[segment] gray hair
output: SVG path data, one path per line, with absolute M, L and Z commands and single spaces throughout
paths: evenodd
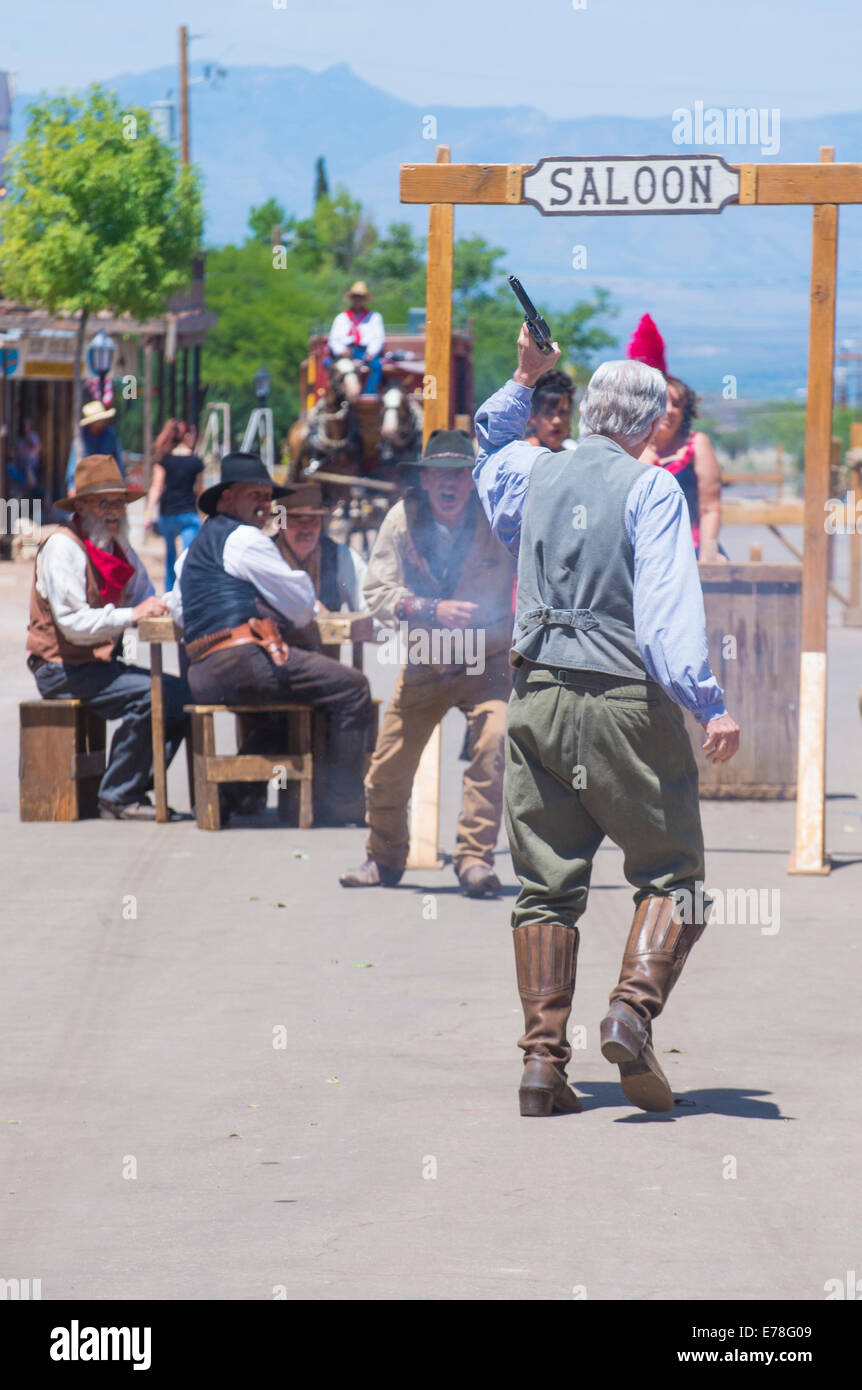
M 613 437 L 629 445 L 635 445 L 647 437 L 656 421 L 666 412 L 667 388 L 664 376 L 661 372 L 638 361 L 616 360 L 604 363 L 595 371 L 587 387 L 580 409 L 583 434 L 600 434 Z

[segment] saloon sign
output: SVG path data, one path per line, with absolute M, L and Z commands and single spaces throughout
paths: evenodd
M 634 213 L 719 213 L 726 204 L 739 201 L 739 172 L 718 156 L 689 155 L 650 157 L 546 157 L 523 175 L 522 202 L 532 204 L 545 216 Z

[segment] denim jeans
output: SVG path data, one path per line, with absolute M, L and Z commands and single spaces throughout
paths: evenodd
M 34 674 L 41 697 L 46 699 L 77 698 L 108 720 L 122 720 L 112 739 L 106 770 L 99 787 L 99 798 L 118 805 L 139 803 L 153 786 L 150 673 L 145 669 L 115 661 L 92 660 L 80 665 L 44 664 Z M 182 707 L 193 702 L 186 680 L 170 675 L 163 675 L 166 759 L 169 764 L 188 730 L 189 720 Z
M 181 542 L 181 550 L 187 549 L 200 529 L 201 521 L 197 512 L 188 512 L 179 514 L 160 516 L 158 525 L 160 535 L 165 539 L 167 548 L 165 582 L 165 592 L 174 587 L 176 555 L 175 544 L 178 535 Z

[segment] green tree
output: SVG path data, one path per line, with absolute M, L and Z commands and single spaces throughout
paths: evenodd
M 273 227 L 279 227 L 283 241 L 286 232 L 290 232 L 295 226 L 295 219 L 289 217 L 285 209 L 276 199 L 271 197 L 261 204 L 250 208 L 248 216 L 248 226 L 252 239 L 269 245 L 272 241 Z
M 334 198 L 323 194 L 316 202 L 311 217 L 298 223 L 296 229 L 296 253 L 304 269 L 315 271 L 328 267 L 333 267 L 345 273 L 350 273 L 356 260 L 369 252 L 375 243 L 377 235 L 372 223 L 363 216 L 361 201 L 351 198 L 346 188 L 339 187 Z
M 329 197 L 329 187 L 324 156 L 319 156 L 316 162 L 315 171 L 315 184 L 314 188 L 313 201 L 315 205 L 323 197 Z
M 506 254 L 503 248 L 491 247 L 479 234 L 468 238 L 457 238 L 453 248 L 453 305 L 456 312 L 473 309 L 490 298 L 489 282 L 504 273 L 497 264 Z
M 388 228 L 386 234 L 376 242 L 370 252 L 366 253 L 357 264 L 356 269 L 365 279 L 375 281 L 375 294 L 382 283 L 397 285 L 424 276 L 424 242 L 414 237 L 408 223 L 393 223 Z
M 143 320 L 163 310 L 166 298 L 188 284 L 190 262 L 201 241 L 203 219 L 197 174 L 180 165 L 174 152 L 151 130 L 149 113 L 141 108 L 121 108 L 114 94 L 94 85 L 84 98 L 65 94 L 29 107 L 26 136 L 10 153 L 9 194 L 3 210 L 3 239 L 0 245 L 0 274 L 5 295 L 52 312 L 68 310 L 78 315 L 73 394 L 76 449 L 80 458 L 81 369 L 87 321 L 91 314 L 105 308 Z

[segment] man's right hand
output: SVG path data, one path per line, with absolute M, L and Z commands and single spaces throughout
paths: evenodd
M 142 619 L 159 617 L 167 615 L 170 610 L 163 600 L 155 596 L 150 596 L 137 605 L 132 610 L 132 620 L 136 623 Z
M 439 601 L 436 607 L 435 620 L 445 627 L 450 628 L 466 628 L 470 623 L 478 605 L 474 603 L 454 600 Z
M 512 377 L 516 383 L 532 388 L 540 376 L 555 366 L 561 354 L 559 345 L 553 341 L 551 353 L 544 353 L 536 343 L 525 323 L 522 323 L 517 345 L 518 353 L 518 366 Z
M 707 760 L 714 763 L 727 761 L 737 752 L 739 745 L 739 727 L 728 714 L 710 720 L 704 727 L 707 737 L 702 747 Z

